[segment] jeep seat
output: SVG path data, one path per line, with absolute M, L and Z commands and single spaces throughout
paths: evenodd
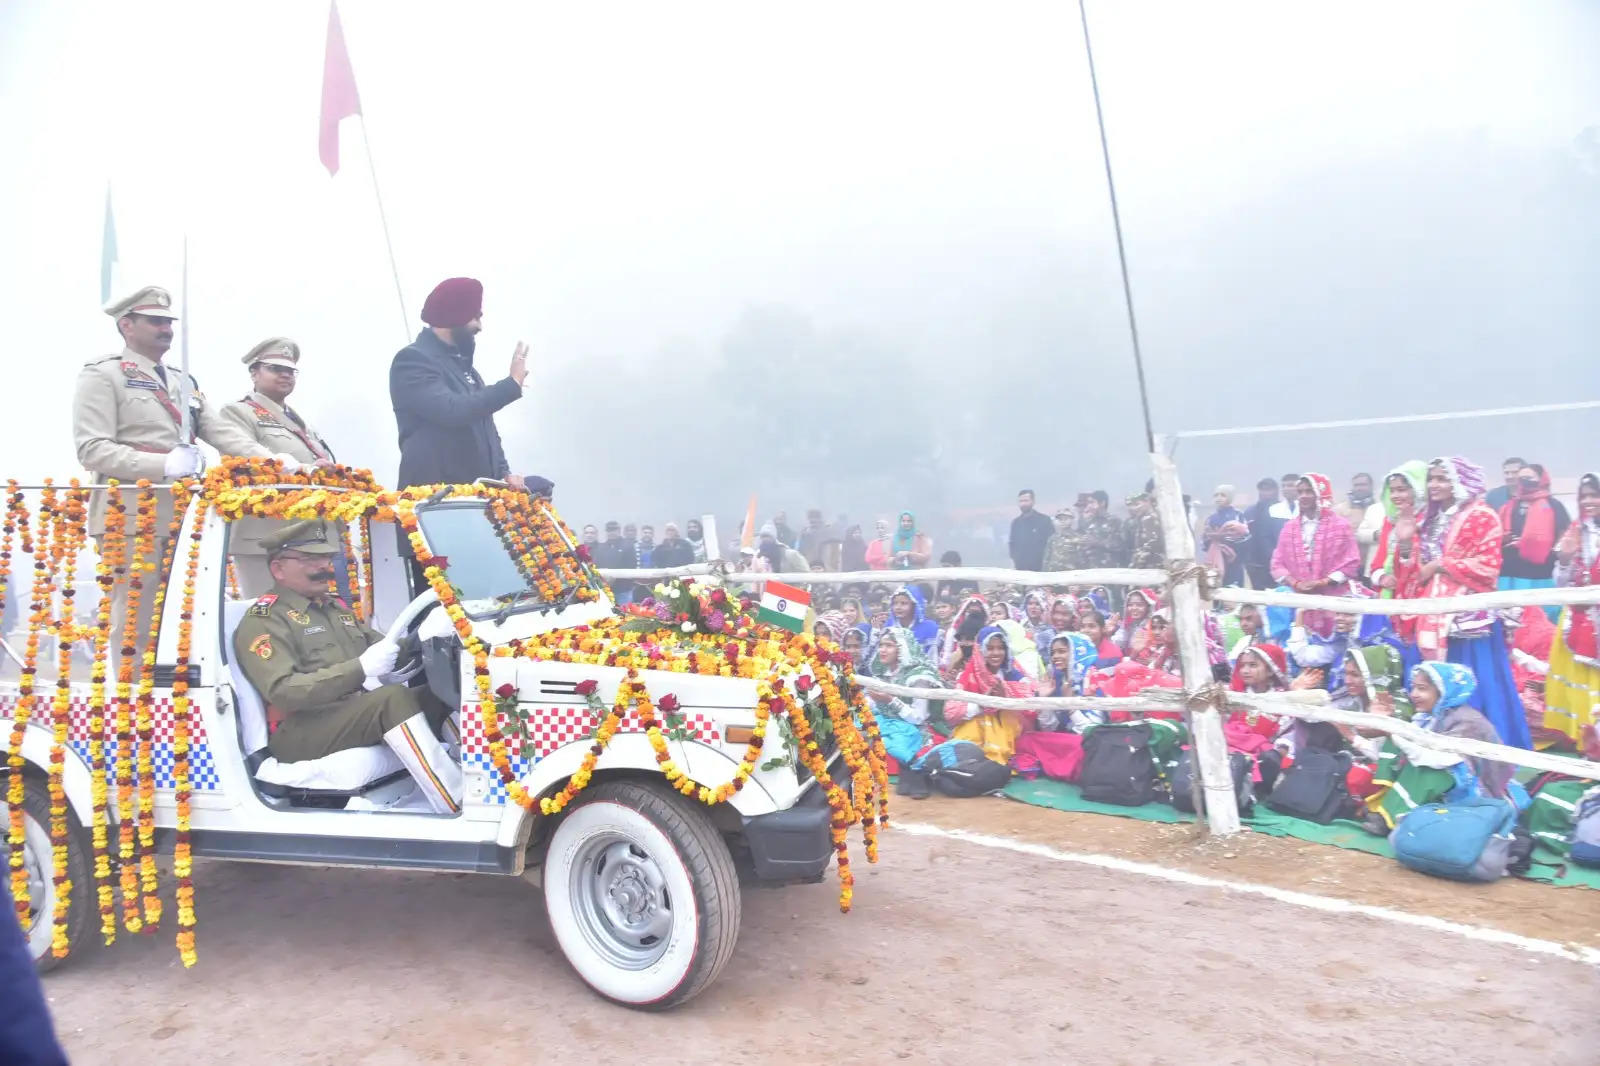
M 270 796 L 312 799 L 357 796 L 408 773 L 390 748 L 382 744 L 341 750 L 321 758 L 290 763 L 279 762 L 268 750 L 269 730 L 264 702 L 245 674 L 233 645 L 234 633 L 254 601 L 227 601 L 224 606 L 224 640 L 238 713 L 240 740 L 247 762 L 262 792 Z

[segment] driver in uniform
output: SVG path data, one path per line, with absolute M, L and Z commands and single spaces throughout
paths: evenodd
M 398 644 L 359 622 L 347 604 L 327 592 L 339 543 L 332 526 L 321 519 L 290 523 L 261 539 L 273 581 L 272 590 L 255 601 L 234 633 L 234 655 L 268 707 L 269 750 L 279 761 L 294 762 L 320 758 L 341 750 L 384 743 L 391 748 L 414 779 L 434 813 L 458 814 L 462 795 L 462 770 L 438 739 L 451 710 L 426 689 L 410 689 L 402 683 L 415 673 L 397 673 Z

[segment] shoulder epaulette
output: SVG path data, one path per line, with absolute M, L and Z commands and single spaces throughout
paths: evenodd
M 272 607 L 278 598 L 276 594 L 270 593 L 260 596 L 249 609 L 249 613 L 258 616 L 265 616 L 269 615 Z

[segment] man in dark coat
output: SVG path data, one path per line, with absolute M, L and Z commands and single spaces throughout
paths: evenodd
M 1029 571 L 1042 571 L 1045 548 L 1050 537 L 1054 532 L 1054 526 L 1051 520 L 1035 510 L 1035 493 L 1030 489 L 1023 489 L 1018 494 L 1019 515 L 1012 521 L 1008 547 L 1015 569 Z
M 518 342 L 506 377 L 488 386 L 473 365 L 476 336 L 481 330 L 483 288 L 474 278 L 452 278 L 440 283 L 427 298 L 420 315 L 428 327 L 394 357 L 390 373 L 390 395 L 398 426 L 400 452 L 399 486 L 469 483 L 480 477 L 503 479 L 521 490 L 524 479 L 511 473 L 493 418 L 494 413 L 521 398 L 526 372 L 527 345 Z
M 25 940 L 17 923 L 13 902 L 5 886 L 0 885 L 0 906 L 5 912 L 0 918 L 0 1062 L 22 1066 L 66 1066 L 68 1060 L 56 1040 L 49 1011 Z M 34 920 L 48 922 L 51 917 L 47 913 Z

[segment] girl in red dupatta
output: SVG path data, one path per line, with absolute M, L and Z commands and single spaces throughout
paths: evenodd
M 978 634 L 973 653 L 963 665 L 957 687 L 973 693 L 1014 698 L 1027 698 L 1036 695 L 1034 684 L 1014 660 L 1005 633 L 997 626 L 989 626 Z M 951 700 L 944 705 L 946 721 L 953 726 L 951 739 L 972 741 L 982 747 L 987 758 L 1005 765 L 1015 753 L 1017 736 L 1032 726 L 1035 716 L 1032 712 L 988 709 L 977 703 Z
M 1298 515 L 1283 525 L 1271 563 L 1273 578 L 1299 592 L 1335 596 L 1348 595 L 1350 579 L 1361 572 L 1360 554 L 1354 530 L 1344 518 L 1336 513 L 1331 481 L 1323 474 L 1310 473 L 1300 476 L 1300 509 Z M 1335 615 L 1329 611 L 1304 610 L 1299 621 L 1309 631 L 1323 638 L 1331 637 L 1335 627 Z
M 1483 501 L 1483 470 L 1462 457 L 1441 457 L 1430 462 L 1427 485 L 1428 509 L 1421 526 L 1397 523 L 1396 577 L 1401 598 L 1436 598 L 1494 591 L 1502 560 L 1503 532 L 1498 515 Z M 1474 611 L 1396 619 L 1402 639 L 1412 639 L 1423 662 L 1450 662 L 1468 667 L 1476 679 L 1469 703 L 1485 715 L 1504 744 L 1531 749 L 1532 740 L 1523 704 L 1515 682 L 1503 623 L 1490 611 Z

